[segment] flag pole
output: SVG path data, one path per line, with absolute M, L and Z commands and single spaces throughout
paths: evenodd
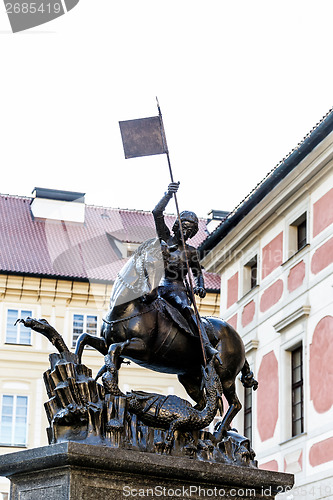
M 182 225 L 176 193 L 173 193 L 174 197 L 176 209 L 177 217 L 179 224 L 181 238 L 185 254 L 185 258 L 186 266 L 188 274 L 191 296 L 193 307 L 198 326 L 199 334 L 205 367 L 207 364 L 206 355 L 203 342 L 202 327 L 201 319 L 198 310 L 195 298 L 193 283 L 186 251 L 186 245 L 184 236 L 182 228 Z M 174 180 L 171 164 L 170 157 L 167 144 L 165 132 L 161 110 L 157 96 L 156 99 L 157 105 L 160 121 L 161 133 L 163 144 L 167 158 L 169 170 L 171 181 L 173 184 Z

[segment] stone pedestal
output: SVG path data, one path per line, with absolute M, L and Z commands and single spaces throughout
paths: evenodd
M 193 499 L 218 498 L 237 500 L 250 499 L 274 499 L 276 494 L 292 487 L 294 479 L 293 475 L 231 465 L 202 462 L 188 458 L 173 457 L 71 442 L 66 442 L 0 456 L 0 474 L 9 478 L 11 482 L 11 500 L 117 500 L 136 497 Z

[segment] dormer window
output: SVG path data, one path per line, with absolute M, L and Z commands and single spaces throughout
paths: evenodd
M 31 204 L 31 209 L 34 219 L 47 219 L 70 222 L 84 223 L 85 213 L 85 193 L 68 191 L 56 190 L 35 187 L 32 193 L 33 197 Z

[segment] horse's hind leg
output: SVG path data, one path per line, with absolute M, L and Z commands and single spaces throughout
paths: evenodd
M 236 394 L 235 381 L 233 381 L 230 383 L 222 382 L 223 388 L 223 393 L 225 396 L 229 405 L 229 407 L 220 425 L 216 434 L 214 432 L 217 441 L 220 441 L 225 433 L 230 429 L 230 425 L 232 421 L 239 411 L 241 410 L 242 406 Z
M 79 363 L 81 363 L 82 356 L 83 352 L 85 346 L 88 345 L 94 348 L 102 354 L 106 356 L 108 349 L 105 339 L 102 337 L 97 337 L 90 334 L 84 333 L 79 336 L 76 344 L 76 348 L 75 353 L 78 357 Z

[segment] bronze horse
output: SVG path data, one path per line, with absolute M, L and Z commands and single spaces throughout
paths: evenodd
M 77 341 L 76 352 L 80 362 L 85 344 L 91 346 L 104 355 L 108 353 L 114 358 L 119 367 L 124 358 L 131 360 L 143 367 L 159 372 L 177 374 L 179 380 L 191 398 L 197 403 L 197 407 L 201 409 L 206 405 L 202 381 L 203 356 L 200 340 L 188 331 L 180 313 L 158 296 L 157 287 L 160 277 L 159 266 L 156 266 L 156 252 L 146 251 L 149 246 L 145 243 L 137 251 L 129 264 L 127 276 L 131 275 L 131 283 L 126 283 L 123 276 L 119 276 L 115 282 L 109 308 L 102 326 L 100 338 L 86 333 L 82 334 Z M 244 345 L 241 338 L 231 325 L 217 317 L 202 317 L 211 345 L 220 351 L 220 360 L 215 360 L 215 368 L 221 381 L 223 392 L 229 405 L 219 428 L 218 439 L 230 428 L 230 423 L 242 407 L 236 393 L 235 386 L 236 376 L 241 372 L 241 380 L 244 386 L 256 389 L 258 385 L 246 359 Z M 157 248 L 161 245 L 158 240 L 152 244 Z M 120 303 L 115 300 L 115 296 L 121 299 Z

